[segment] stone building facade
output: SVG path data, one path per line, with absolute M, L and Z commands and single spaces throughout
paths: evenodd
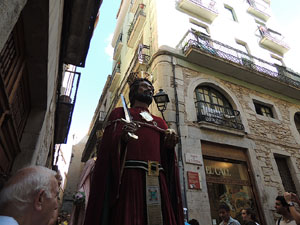
M 20 168 L 30 165 L 41 165 L 49 167 L 54 166 L 54 158 L 55 144 L 66 143 L 76 96 L 80 74 L 76 70 L 76 66 L 84 66 L 89 44 L 97 18 L 97 14 L 102 1 L 84 1 L 85 8 L 80 7 L 83 1 L 79 0 L 72 1 L 68 0 L 5 0 L 0 2 L 0 93 L 0 178 L 5 177 Z M 71 81 L 71 90 L 65 94 L 64 80 Z M 89 18 L 82 23 L 78 31 L 78 21 L 85 17 Z M 75 68 L 72 72 L 68 70 L 70 64 Z
M 256 211 L 260 224 L 267 225 L 274 224 L 275 214 L 274 204 L 276 196 L 286 191 L 300 192 L 300 131 L 300 75 L 288 67 L 293 67 L 288 57 L 289 48 L 274 24 L 269 0 L 245 1 L 205 1 L 183 0 L 174 1 L 142 0 L 122 1 L 118 15 L 118 19 L 112 44 L 115 49 L 114 56 L 114 66 L 98 105 L 91 127 L 88 141 L 83 154 L 83 162 L 95 151 L 95 134 L 105 126 L 105 118 L 99 127 L 97 116 L 100 108 L 108 115 L 114 107 L 121 106 L 120 94 L 128 95 L 127 79 L 133 75 L 146 76 L 152 80 L 155 90 L 163 89 L 168 94 L 170 101 L 164 115 L 170 127 L 176 129 L 181 141 L 177 146 L 177 153 L 181 178 L 181 186 L 184 205 L 188 210 L 188 219 L 195 218 L 203 224 L 219 224 L 218 207 L 221 202 L 227 203 L 231 209 L 232 217 L 241 220 L 241 209 L 251 207 Z M 160 113 L 154 103 L 150 107 L 151 112 L 159 117 Z

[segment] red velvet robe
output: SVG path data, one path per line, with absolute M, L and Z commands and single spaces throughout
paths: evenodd
M 151 128 L 143 125 L 137 129 L 138 140 L 131 140 L 126 144 L 121 139 L 121 134 L 124 123 L 117 119 L 124 118 L 124 112 L 123 108 L 117 108 L 110 114 L 108 125 L 105 130 L 100 147 L 98 150 L 98 157 L 95 167 L 84 225 L 147 225 L 145 186 L 145 171 L 141 169 L 126 169 L 122 170 L 122 164 L 124 160 L 125 149 L 127 148 L 126 160 L 159 161 L 165 170 L 160 172 L 159 178 L 161 194 L 163 225 L 184 225 L 182 202 L 180 190 L 177 161 L 176 160 L 175 150 L 165 148 L 163 143 L 164 133 L 155 128 Z M 146 122 L 142 117 L 139 113 L 143 111 L 149 111 L 145 108 L 131 108 L 130 111 L 134 121 Z M 159 128 L 168 129 L 165 121 L 158 117 L 153 116 L 153 121 L 147 123 L 151 124 L 156 123 Z

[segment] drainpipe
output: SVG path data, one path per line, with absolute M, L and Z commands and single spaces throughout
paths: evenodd
M 183 199 L 183 207 L 186 208 L 187 208 L 186 186 L 185 184 L 184 173 L 183 153 L 182 152 L 181 132 L 180 127 L 179 108 L 176 79 L 175 70 L 176 61 L 175 63 L 172 56 L 171 56 L 172 71 L 173 75 L 174 91 L 175 102 L 176 112 L 176 123 L 177 133 L 179 137 L 178 148 L 178 159 L 179 171 L 179 175 L 181 187 L 181 195 Z M 188 219 L 188 211 L 187 210 L 185 215 L 187 217 L 184 219 Z

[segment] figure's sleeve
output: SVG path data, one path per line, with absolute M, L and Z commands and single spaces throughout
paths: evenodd
M 121 108 L 117 108 L 113 110 L 109 117 L 108 124 L 104 131 L 102 139 L 100 144 L 98 147 L 97 158 L 92 176 L 90 192 L 88 204 L 85 219 L 84 225 L 99 224 L 102 219 L 104 208 L 107 208 L 116 197 L 119 189 L 120 169 L 120 154 L 124 148 L 121 145 L 121 139 L 120 139 L 123 123 L 117 120 L 123 117 Z
M 111 131 L 108 133 L 110 141 L 105 144 L 105 148 L 109 150 L 109 157 L 111 176 L 111 186 L 110 197 L 112 202 L 115 200 L 118 195 L 119 191 L 119 185 L 121 177 L 121 172 L 122 160 L 124 160 L 125 155 L 126 143 L 122 141 L 121 137 L 123 125 L 125 124 L 119 119 L 124 118 L 124 112 L 123 108 L 115 108 L 110 115 L 108 120 L 110 124 L 107 128 Z

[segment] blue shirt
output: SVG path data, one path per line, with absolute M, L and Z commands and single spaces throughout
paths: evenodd
M 5 216 L 0 216 L 0 225 L 19 225 L 15 219 L 11 217 Z
M 231 225 L 242 225 L 239 223 L 240 222 L 236 220 L 231 217 L 230 216 L 228 223 L 226 224 Z M 223 221 L 218 225 L 224 225 L 224 221 Z

